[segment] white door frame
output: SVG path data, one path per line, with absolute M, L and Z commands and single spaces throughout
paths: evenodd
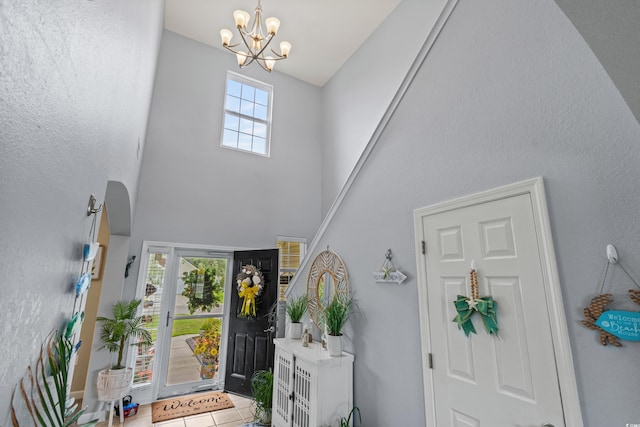
M 547 299 L 551 331 L 558 374 L 558 378 L 566 427 L 582 427 L 583 424 L 571 349 L 550 225 L 543 181 L 542 176 L 527 180 L 415 210 L 414 217 L 415 247 L 420 308 L 419 312 L 420 320 L 424 390 L 425 396 L 425 411 L 427 426 L 436 427 L 435 412 L 435 399 L 433 371 L 429 368 L 429 355 L 432 351 L 429 318 L 427 311 L 427 277 L 422 249 L 422 217 L 476 205 L 518 195 L 527 194 L 531 197 L 536 234 L 538 241 L 545 293 Z
M 228 267 L 233 267 L 233 255 L 234 251 L 248 250 L 243 247 L 233 247 L 151 241 L 143 241 L 136 291 L 136 298 L 144 299 L 144 286 L 149 265 L 148 252 L 152 251 L 168 254 L 169 258 L 175 259 L 177 252 L 188 251 L 194 251 L 206 252 L 218 256 L 223 253 L 230 254 L 230 263 Z M 144 404 L 150 403 L 157 400 L 162 383 L 166 382 L 167 371 L 162 372 L 162 367 L 167 365 L 169 355 L 168 351 L 154 358 L 153 365 L 154 372 L 159 374 L 154 376 L 150 384 L 133 385 L 131 391 L 138 402 Z M 230 293 L 225 291 L 223 321 L 222 342 L 226 343 L 228 333 Z M 174 263 L 170 263 L 165 274 L 165 281 L 177 275 Z M 222 345 L 219 366 L 223 373 L 226 360 L 226 345 Z M 159 328 L 156 345 L 161 346 L 165 345 L 166 338 L 163 332 L 164 328 Z M 133 366 L 135 362 L 136 352 L 131 350 L 127 356 L 128 366 Z M 174 302 L 163 298 L 161 312 L 165 313 Z M 233 284 L 233 268 L 227 268 L 227 284 Z

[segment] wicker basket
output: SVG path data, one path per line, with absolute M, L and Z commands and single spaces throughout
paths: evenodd
M 101 370 L 98 374 L 97 387 L 98 401 L 109 402 L 118 400 L 127 395 L 131 385 L 133 377 L 133 369 L 129 368 L 122 369 L 107 369 Z

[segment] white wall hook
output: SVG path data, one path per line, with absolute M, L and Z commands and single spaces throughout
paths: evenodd
M 618 261 L 618 254 L 616 249 L 612 244 L 608 244 L 606 248 L 606 252 L 609 263 L 616 264 Z
M 471 270 L 477 270 L 476 262 L 474 258 L 471 262 Z

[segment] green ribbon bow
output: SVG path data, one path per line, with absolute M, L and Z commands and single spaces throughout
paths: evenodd
M 473 300 L 465 296 L 459 295 L 454 303 L 458 314 L 452 321 L 458 324 L 458 328 L 463 330 L 468 337 L 470 333 L 477 333 L 471 319 L 476 310 L 480 315 L 484 326 L 488 334 L 497 334 L 498 330 L 497 319 L 497 303 L 489 296 L 480 298 Z

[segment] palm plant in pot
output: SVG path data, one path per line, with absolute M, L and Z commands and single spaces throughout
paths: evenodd
M 306 314 L 308 303 L 307 295 L 303 295 L 296 298 L 293 298 L 289 301 L 287 301 L 286 308 L 286 312 L 290 319 L 290 325 L 289 332 L 290 338 L 295 339 L 300 339 L 302 332 L 302 327 L 301 318 Z
M 342 330 L 348 318 L 350 309 L 352 304 L 352 300 L 341 301 L 337 298 L 333 298 L 330 304 L 325 307 L 323 311 L 323 317 L 327 334 L 327 345 L 330 356 L 341 356 L 342 352 Z
M 133 369 L 125 367 L 123 363 L 124 351 L 130 340 L 135 339 L 131 346 L 146 345 L 153 345 L 151 334 L 143 326 L 143 316 L 138 316 L 137 311 L 141 302 L 140 298 L 128 302 L 120 301 L 113 305 L 113 318 L 99 316 L 96 320 L 101 323 L 100 339 L 105 343 L 98 349 L 105 348 L 112 353 L 117 353 L 116 365 L 98 372 L 98 400 L 107 402 L 120 399 L 127 394 L 133 377 Z
M 270 425 L 271 421 L 273 389 L 273 374 L 271 370 L 259 370 L 254 372 L 251 378 L 251 388 L 252 394 L 255 404 L 254 418 L 262 425 Z

